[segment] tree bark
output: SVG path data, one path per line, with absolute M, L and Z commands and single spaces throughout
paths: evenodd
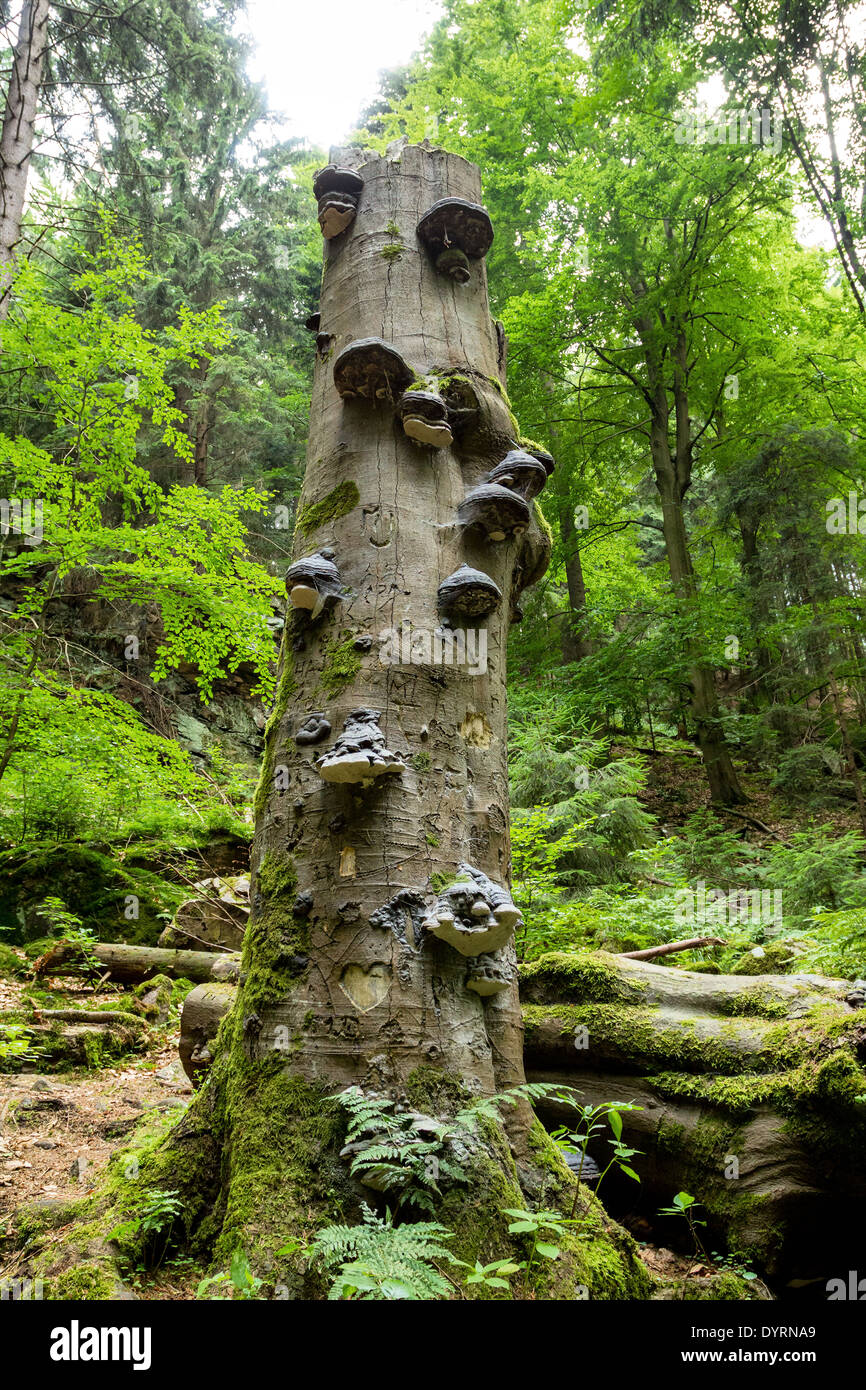
M 509 598 L 546 565 L 547 546 L 534 519 L 525 536 L 496 543 L 458 525 L 457 511 L 466 493 L 514 446 L 515 425 L 503 397 L 497 336 L 488 310 L 484 262 L 474 261 L 472 282 L 460 287 L 438 272 L 415 235 L 420 217 L 445 196 L 480 202 L 479 172 L 462 158 L 411 146 L 396 160 L 379 158 L 362 165 L 363 193 L 357 221 L 327 246 L 320 310 L 321 333 L 329 335 L 330 352 L 319 353 L 314 381 L 307 472 L 300 502 L 296 558 L 318 546 L 333 549 L 345 595 L 319 624 L 298 619 L 286 638 L 277 709 L 267 740 L 264 804 L 256 835 L 246 1011 L 259 1019 L 250 1055 L 265 1059 L 279 1037 L 304 1035 L 292 1067 L 306 1077 L 376 1087 L 401 1086 L 421 1062 L 435 1065 L 485 1093 L 522 1081 L 521 1040 L 513 946 L 504 946 L 499 967 L 511 977 L 507 988 L 484 998 L 467 986 L 472 961 L 423 926 L 438 899 L 434 884 L 468 863 L 504 888 L 509 878 L 505 663 Z M 449 451 L 420 448 L 404 434 L 392 406 L 363 399 L 342 400 L 335 387 L 334 360 L 351 342 L 382 337 L 403 356 L 417 377 L 448 395 L 448 378 L 461 377 L 459 393 L 471 415 Z M 441 627 L 437 587 L 464 562 L 491 577 L 507 599 L 486 622 L 487 671 L 432 664 L 422 637 Z M 330 724 L 330 747 L 354 709 L 376 710 L 386 744 L 404 768 L 361 788 L 323 782 L 315 762 L 323 747 L 297 746 L 294 736 L 308 717 L 321 710 Z M 297 981 L 265 954 L 278 936 L 283 953 L 304 959 Z M 399 659 L 385 665 L 380 658 L 387 633 L 400 633 Z M 346 513 L 311 525 L 327 512 L 350 479 Z M 403 640 L 408 627 L 421 635 L 415 661 Z M 303 918 L 293 915 L 297 894 L 310 903 Z
M 20 19 L 0 138 L 0 320 L 8 313 L 12 268 L 20 239 L 29 170 L 33 149 L 35 120 L 47 41 L 49 0 L 25 0 Z

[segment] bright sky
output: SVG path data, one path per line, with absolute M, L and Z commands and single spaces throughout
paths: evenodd
M 265 81 L 272 110 L 286 116 L 289 135 L 305 137 L 313 144 L 323 147 L 340 143 L 357 122 L 360 110 L 375 95 L 379 70 L 407 63 L 437 16 L 439 0 L 248 0 L 248 23 L 258 47 L 249 67 L 252 78 Z

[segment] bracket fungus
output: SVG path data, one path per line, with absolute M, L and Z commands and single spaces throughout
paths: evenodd
M 477 618 L 487 616 L 498 608 L 502 599 L 502 594 L 497 584 L 484 572 L 474 569 L 464 563 L 440 584 L 438 590 L 438 602 L 440 610 L 447 614 L 467 618 Z
M 355 171 L 332 165 L 324 168 L 317 173 L 313 186 L 313 192 L 318 202 L 318 221 L 324 238 L 329 241 L 342 233 L 355 219 L 360 194 L 363 187 L 363 179 Z
M 415 375 L 399 352 L 389 344 L 378 338 L 367 338 L 354 341 L 340 352 L 334 364 L 334 383 L 343 400 L 359 398 L 375 401 L 393 401 L 400 397 L 414 379 Z
M 483 483 L 468 492 L 458 509 L 458 523 L 466 529 L 474 528 L 481 529 L 490 541 L 503 541 L 507 536 L 523 534 L 530 525 L 530 513 L 528 505 L 520 495 L 510 489 L 494 483 Z
M 538 495 L 546 484 L 548 475 L 544 466 L 538 459 L 526 452 L 519 449 L 510 452 L 486 476 L 486 482 L 508 488 L 517 493 L 528 502 Z
M 405 391 L 400 400 L 398 408 L 405 434 L 416 443 L 436 448 L 449 448 L 453 441 L 453 435 L 449 424 L 447 407 L 443 398 L 436 393 L 422 390 Z
M 464 955 L 474 957 L 497 951 L 511 939 L 516 926 L 522 919 L 508 891 L 495 884 L 481 871 L 465 863 L 458 865 L 458 880 L 440 894 L 435 905 L 422 923 L 425 929 Z
M 460 198 L 446 198 L 435 203 L 422 217 L 417 226 L 417 235 L 433 258 L 437 271 L 461 284 L 467 283 L 471 275 L 470 261 L 485 257 L 493 239 L 493 226 L 485 207 Z
M 286 585 L 289 592 L 289 602 L 294 609 L 308 610 L 312 619 L 317 618 L 326 607 L 333 606 L 339 599 L 341 592 L 341 583 L 339 571 L 333 562 L 334 550 L 325 549 L 294 562 L 286 572 Z
M 466 980 L 466 987 L 482 997 L 488 997 L 507 989 L 514 979 L 514 969 L 508 961 L 497 955 L 485 954 L 474 960 L 469 967 Z
M 322 741 L 331 734 L 331 726 L 324 712 L 315 712 L 307 717 L 301 724 L 295 736 L 295 743 L 299 746 L 313 745 Z
M 541 464 L 544 468 L 548 478 L 554 473 L 556 465 L 554 458 L 549 452 L 541 449 L 527 449 L 526 451 Z
M 317 772 L 326 781 L 344 784 L 367 782 L 387 773 L 400 773 L 405 771 L 405 765 L 399 756 L 387 748 L 384 735 L 379 726 L 382 712 L 368 708 L 360 708 L 351 712 L 345 720 L 343 730 L 332 747 L 316 761 Z

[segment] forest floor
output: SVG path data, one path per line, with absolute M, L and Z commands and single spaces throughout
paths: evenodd
M 766 843 L 787 843 L 790 836 L 814 823 L 830 825 L 838 835 L 861 829 L 855 801 L 843 802 L 834 797 L 827 805 L 815 806 L 797 798 L 783 796 L 769 785 L 766 769 L 751 771 L 742 763 L 736 767 L 747 801 L 737 808 L 726 808 L 710 804 L 700 753 L 685 742 L 653 752 L 643 739 L 639 745 L 624 739 L 611 744 L 611 757 L 629 757 L 639 754 L 646 759 L 647 784 L 637 797 L 645 810 L 655 817 L 664 832 L 679 831 L 690 816 L 708 808 L 732 830 L 740 829 Z
M 152 1030 L 147 1049 L 111 1066 L 44 1073 L 32 1071 L 0 1075 L 0 1234 L 19 1206 L 42 1202 L 66 1202 L 85 1197 L 94 1189 L 113 1152 L 124 1147 L 141 1119 L 149 1112 L 167 1113 L 186 1107 L 194 1091 L 178 1060 L 178 1030 L 172 1032 Z M 155 1270 L 129 1278 L 138 1296 L 145 1299 L 192 1299 L 204 1271 L 188 1260 L 174 1260 Z M 88 1008 L 118 996 L 68 987 L 70 980 L 48 979 L 45 987 L 65 994 L 70 1007 L 84 1003 Z M 0 1011 L 19 1009 L 25 983 L 0 979 Z

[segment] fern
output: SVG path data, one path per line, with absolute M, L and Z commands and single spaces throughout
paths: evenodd
M 516 1106 L 522 1099 L 530 1103 L 548 1098 L 575 1105 L 577 1093 L 572 1087 L 558 1083 L 538 1083 L 526 1083 L 489 1097 L 481 1097 L 457 1113 L 454 1118 L 454 1124 L 473 1131 L 479 1118 L 483 1118 L 496 1120 L 500 1118 L 498 1108 L 502 1104 Z
M 457 1263 L 443 1243 L 453 1234 L 436 1222 L 424 1222 L 395 1226 L 390 1216 L 382 1219 L 365 1206 L 362 1225 L 332 1225 L 321 1230 L 311 1243 L 310 1252 L 327 1271 L 339 1270 L 329 1292 L 329 1299 L 394 1300 L 422 1301 L 442 1298 L 450 1292 L 450 1284 L 434 1266 L 434 1259 Z
M 373 1095 L 366 1095 L 357 1087 L 351 1087 L 336 1098 L 349 1114 L 347 1141 L 341 1156 L 352 1158 L 350 1171 L 369 1186 L 395 1195 L 397 1211 L 403 1205 L 411 1205 L 432 1214 L 435 1210 L 433 1198 L 442 1194 L 438 1182 L 444 1178 L 456 1183 L 465 1182 L 467 1177 L 464 1167 L 452 1154 L 449 1147 L 458 1134 L 456 1124 L 410 1111 L 395 1111 L 393 1100 Z

